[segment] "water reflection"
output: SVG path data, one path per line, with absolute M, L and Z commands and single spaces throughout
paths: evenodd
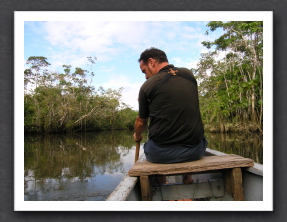
M 263 164 L 263 141 L 262 134 L 252 133 L 245 134 L 231 133 L 206 133 L 206 136 L 208 140 L 208 147 L 228 154 L 236 154 L 244 157 L 253 159 L 255 162 Z
M 132 166 L 134 159 L 134 142 L 131 136 L 131 132 L 121 131 L 113 132 L 87 133 L 70 136 L 58 135 L 34 136 L 25 136 L 25 196 L 25 200 L 105 200 L 112 190 L 114 190 L 124 175 Z
M 30 201 L 47 200 L 90 201 L 101 201 L 106 199 L 109 195 L 117 186 L 126 173 L 134 163 L 135 142 L 132 137 L 132 132 L 126 131 L 115 131 L 111 132 L 90 133 L 76 134 L 72 136 L 60 135 L 31 136 L 25 135 L 24 170 L 25 175 L 24 180 L 25 200 Z M 214 149 L 227 153 L 232 153 L 251 158 L 257 162 L 262 163 L 262 138 L 255 134 L 250 135 L 226 134 L 205 134 L 209 142 L 208 147 Z M 143 153 L 142 143 L 140 153 Z

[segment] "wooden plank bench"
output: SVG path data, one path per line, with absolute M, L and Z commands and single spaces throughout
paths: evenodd
M 142 194 L 142 200 L 152 200 L 152 188 L 150 180 L 150 176 L 157 175 L 173 175 L 182 174 L 203 173 L 205 172 L 223 170 L 224 174 L 225 190 L 233 196 L 234 200 L 244 200 L 244 196 L 242 184 L 242 178 L 241 167 L 250 167 L 254 165 L 253 160 L 251 159 L 242 157 L 237 155 L 231 154 L 232 155 L 212 156 L 205 156 L 199 160 L 191 162 L 178 163 L 170 164 L 164 164 L 152 163 L 145 160 L 141 161 L 137 161 L 132 168 L 128 171 L 129 176 L 135 176 L 140 177 L 141 190 Z

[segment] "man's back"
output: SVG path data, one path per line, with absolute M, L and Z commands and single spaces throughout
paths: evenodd
M 196 144 L 203 136 L 204 132 L 199 109 L 197 84 L 192 81 L 178 75 L 172 76 L 156 91 L 152 100 L 149 104 L 147 96 L 150 95 L 152 90 L 158 82 L 166 76 L 169 68 L 174 66 L 170 65 L 165 67 L 157 74 L 145 82 L 141 88 L 139 96 L 140 104 L 143 104 L 139 108 L 139 114 L 141 118 L 145 118 L 150 117 L 149 134 L 149 138 L 160 145 L 183 144 Z M 179 75 L 183 72 L 189 75 L 193 76 L 190 70 L 183 68 L 178 69 Z

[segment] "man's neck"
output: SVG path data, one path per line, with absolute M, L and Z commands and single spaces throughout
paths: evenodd
M 157 73 L 164 67 L 170 64 L 167 62 L 161 62 L 163 63 L 159 63 L 157 67 Z

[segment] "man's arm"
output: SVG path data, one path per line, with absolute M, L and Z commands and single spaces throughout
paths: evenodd
M 134 127 L 135 132 L 133 136 L 135 141 L 141 141 L 142 139 L 142 132 L 147 128 L 148 122 L 148 118 L 144 119 L 143 119 L 138 116 L 137 115 Z

